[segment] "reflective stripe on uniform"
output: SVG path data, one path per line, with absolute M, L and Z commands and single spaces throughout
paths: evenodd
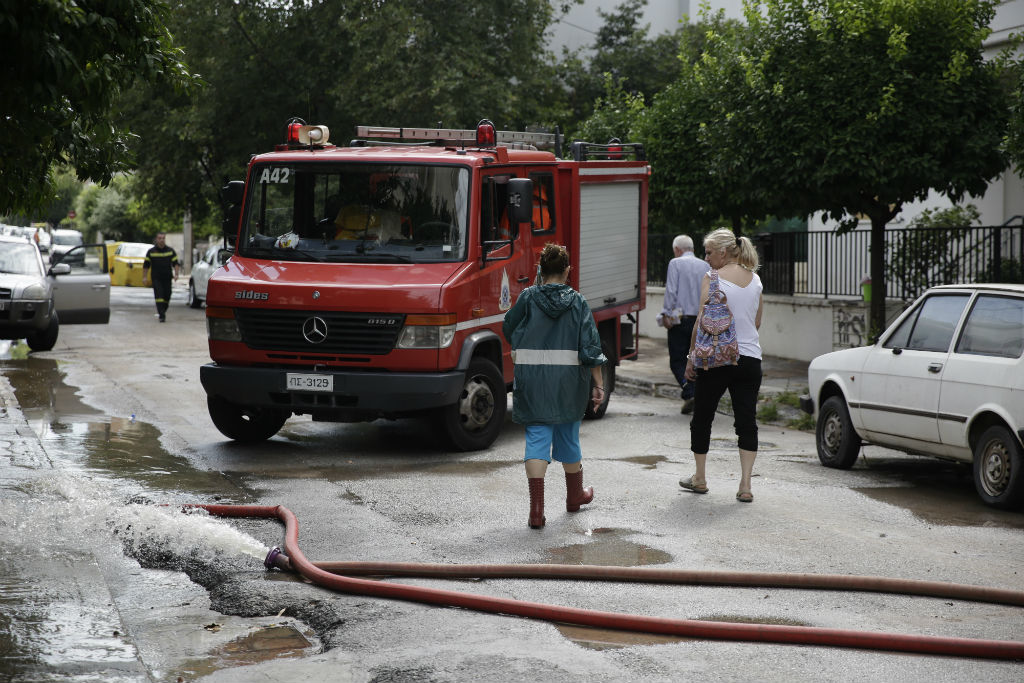
M 514 362 L 518 365 L 547 365 L 576 366 L 580 364 L 577 350 L 557 349 L 553 350 L 520 348 L 515 350 Z

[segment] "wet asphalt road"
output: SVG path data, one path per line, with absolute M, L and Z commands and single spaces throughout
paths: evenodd
M 110 326 L 64 327 L 54 352 L 3 362 L 29 430 L 10 434 L 7 460 L 0 460 L 0 523 L 16 548 L 4 561 L 6 605 L 39 628 L 8 626 L 30 645 L 0 644 L 12 680 L 349 680 L 408 681 L 629 680 L 1021 680 L 1022 664 L 803 646 L 716 642 L 598 631 L 537 621 L 332 593 L 289 575 L 262 570 L 265 549 L 283 542 L 279 524 L 258 520 L 210 520 L 149 503 L 237 503 L 288 506 L 300 519 L 300 545 L 309 559 L 463 563 L 555 563 L 879 575 L 1023 589 L 1024 515 L 990 510 L 976 501 L 968 469 L 872 448 L 854 470 L 839 472 L 818 466 L 811 435 L 764 425 L 751 506 L 734 501 L 739 465 L 728 417 L 718 417 L 709 462 L 709 495 L 680 491 L 677 480 L 690 474 L 687 423 L 675 401 L 651 396 L 614 396 L 605 420 L 584 423 L 585 478 L 598 492 L 595 502 L 576 515 L 564 512 L 562 476 L 548 472 L 547 528 L 527 529 L 521 429 L 509 421 L 494 448 L 475 454 L 449 453 L 420 420 L 337 426 L 294 417 L 269 443 L 244 447 L 226 441 L 209 422 L 197 368 L 207 360 L 203 311 L 186 309 L 180 289 L 165 324 L 156 323 L 149 290 L 115 288 Z M 1024 638 L 1021 608 L 936 599 L 862 593 L 514 580 L 454 581 L 404 579 L 409 583 L 553 604 L 656 616 L 1011 640 Z M 47 658 L 32 650 L 32 638 L 63 647 Z M 53 623 L 62 624 L 64 640 L 47 632 Z

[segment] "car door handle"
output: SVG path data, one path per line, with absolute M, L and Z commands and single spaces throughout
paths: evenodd
M 943 366 L 943 363 L 933 363 L 928 365 L 928 371 L 931 373 L 936 374 L 940 372 Z
M 529 277 L 527 276 L 524 276 L 517 278 L 517 282 L 520 283 L 525 283 L 529 281 Z
M 108 285 L 100 283 L 96 284 L 93 284 L 92 287 L 93 290 L 103 290 L 108 288 Z

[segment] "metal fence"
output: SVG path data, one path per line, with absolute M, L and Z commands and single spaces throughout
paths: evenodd
M 1024 225 L 944 228 L 902 228 L 886 230 L 884 242 L 887 298 L 911 300 L 931 286 L 967 282 L 1024 282 Z M 832 232 L 793 232 L 763 233 L 753 237 L 761 258 L 760 276 L 766 293 L 823 297 L 861 297 L 862 282 L 870 273 L 871 235 L 869 230 L 855 230 L 844 234 Z M 668 261 L 672 258 L 671 241 L 674 235 L 651 234 L 648 238 L 648 284 L 663 285 Z

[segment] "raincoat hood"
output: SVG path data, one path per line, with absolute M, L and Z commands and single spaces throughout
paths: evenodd
M 539 295 L 535 299 L 538 308 L 551 318 L 556 319 L 572 307 L 576 296 L 575 291 L 569 286 L 565 284 L 543 284 L 538 287 Z

